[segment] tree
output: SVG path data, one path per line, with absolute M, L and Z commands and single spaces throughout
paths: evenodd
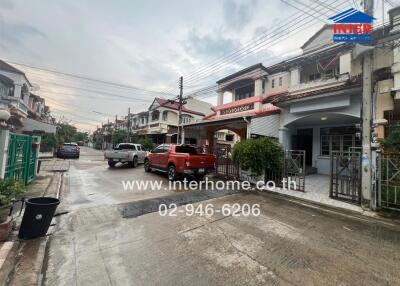
M 60 123 L 62 124 L 58 124 L 57 129 L 56 136 L 57 134 L 60 143 L 70 142 L 73 141 L 74 137 L 75 136 L 77 132 L 77 128 L 67 123 Z
M 123 130 L 114 130 L 112 134 L 112 141 L 113 145 L 115 145 L 121 143 L 126 142 L 127 136 L 128 135 L 127 131 Z
M 143 138 L 138 140 L 138 144 L 140 144 L 146 148 L 146 149 L 151 150 L 153 147 L 153 141 L 149 138 Z
M 73 137 L 73 141 L 81 141 L 86 142 L 88 139 L 88 133 L 86 132 L 80 132 L 78 131 Z

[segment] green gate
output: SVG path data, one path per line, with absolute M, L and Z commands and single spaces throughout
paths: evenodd
M 12 178 L 23 181 L 26 184 L 30 183 L 34 178 L 36 174 L 37 151 L 34 147 L 39 143 L 40 137 L 36 136 L 31 136 L 19 134 L 10 133 L 8 149 L 7 163 L 5 173 L 5 178 Z

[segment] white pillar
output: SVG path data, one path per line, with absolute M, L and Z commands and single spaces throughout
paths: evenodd
M 6 169 L 8 152 L 9 134 L 9 130 L 2 129 L 1 131 L 0 129 L 0 178 L 4 178 L 5 173 Z
M 261 96 L 263 95 L 262 86 L 262 79 L 256 79 L 254 83 L 254 96 Z
M 300 70 L 299 68 L 295 68 L 290 71 L 290 87 L 294 87 L 300 84 Z
M 185 142 L 185 131 L 183 127 L 182 126 L 181 139 L 181 144 L 184 144 Z
M 279 141 L 282 145 L 285 150 L 290 150 L 291 148 L 291 136 L 289 128 L 283 127 L 279 129 Z
M 217 106 L 224 104 L 223 103 L 224 92 L 222 91 L 218 91 L 217 104 Z

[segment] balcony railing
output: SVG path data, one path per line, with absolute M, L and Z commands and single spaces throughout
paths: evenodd
M 291 92 L 296 92 L 305 90 L 309 90 L 318 89 L 324 87 L 328 87 L 343 83 L 350 79 L 350 76 L 347 72 L 346 74 L 342 74 L 336 77 L 334 77 L 327 79 L 320 79 L 302 83 L 300 83 L 294 86 L 291 86 L 288 91 Z

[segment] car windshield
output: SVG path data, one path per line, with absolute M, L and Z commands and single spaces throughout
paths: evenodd
M 197 155 L 198 153 L 195 147 L 187 145 L 184 145 L 180 146 L 176 146 L 175 152 L 178 153 L 187 153 L 193 155 Z

